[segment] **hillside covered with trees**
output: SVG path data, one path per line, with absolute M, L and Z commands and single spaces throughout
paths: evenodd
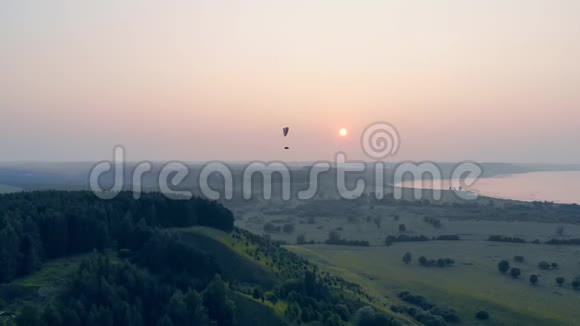
M 184 200 L 170 200 L 156 193 L 147 194 L 137 200 L 129 193 L 122 193 L 113 200 L 100 200 L 88 192 L 64 192 L 49 191 L 5 195 L 0 197 L 0 325 L 36 326 L 57 325 L 137 325 L 142 326 L 199 325 L 311 324 L 334 325 L 352 324 L 369 325 L 397 325 L 406 319 L 380 306 L 357 285 L 319 270 L 317 266 L 262 237 L 234 228 L 232 213 L 220 204 L 202 199 Z

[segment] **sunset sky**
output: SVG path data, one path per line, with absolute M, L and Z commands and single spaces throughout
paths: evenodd
M 0 0 L 0 161 L 73 161 L 110 159 L 114 144 L 125 145 L 130 160 L 276 160 L 295 161 L 331 159 L 336 151 L 345 151 L 351 159 L 365 159 L 358 140 L 364 127 L 376 121 L 386 121 L 397 127 L 401 137 L 400 152 L 393 160 L 541 162 L 580 163 L 580 0 L 386 1 L 158 1 Z M 287 138 L 282 137 L 282 127 L 292 128 Z M 347 137 L 339 137 L 341 127 L 348 129 Z

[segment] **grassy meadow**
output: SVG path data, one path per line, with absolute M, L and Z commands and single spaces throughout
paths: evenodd
M 484 323 L 495 325 L 573 325 L 580 317 L 580 292 L 573 290 L 568 282 L 574 277 L 580 274 L 580 250 L 576 247 L 561 248 L 542 245 L 494 243 L 479 241 L 469 241 L 451 242 L 440 241 L 424 243 L 398 243 L 389 247 L 351 247 L 322 245 L 300 246 L 288 246 L 289 249 L 334 272 L 352 281 L 360 282 L 370 293 L 397 301 L 396 295 L 400 292 L 406 290 L 422 295 L 432 301 L 444 304 L 457 310 L 466 324 L 476 324 L 475 315 L 479 310 L 487 310 L 491 315 L 491 320 Z M 421 256 L 436 259 L 442 257 L 455 259 L 455 266 L 444 268 L 420 266 L 416 260 Z M 497 263 L 503 259 L 509 260 L 512 266 L 521 268 L 522 275 L 518 280 L 497 271 Z M 559 263 L 560 269 L 552 271 L 540 271 L 536 264 L 542 260 Z M 406 252 L 410 252 L 415 260 L 409 265 L 404 264 L 401 258 Z M 528 282 L 529 274 L 538 274 L 540 281 L 535 287 Z M 559 275 L 565 277 L 568 283 L 561 288 L 556 285 L 555 280 Z M 525 263 L 515 263 L 512 258 L 517 255 L 525 256 Z
M 573 206 L 543 205 L 535 206 L 531 203 L 484 199 L 476 206 L 431 205 L 419 204 L 374 205 L 363 202 L 334 200 L 323 200 L 306 203 L 296 202 L 264 203 L 235 207 L 236 226 L 287 244 L 287 248 L 349 281 L 357 283 L 387 307 L 394 305 L 406 305 L 396 296 L 403 291 L 410 291 L 414 294 L 423 296 L 431 302 L 456 309 L 464 325 L 576 325 L 580 317 L 580 291 L 572 289 L 571 281 L 580 274 L 580 246 L 560 246 L 530 243 L 535 240 L 543 242 L 553 239 L 569 239 L 580 238 L 580 225 L 574 222 L 578 219 L 577 208 Z M 390 235 L 398 236 L 403 234 L 409 236 L 423 235 L 429 238 L 445 235 L 458 235 L 461 241 L 394 242 L 390 247 L 385 245 L 385 238 Z M 369 246 L 324 245 L 331 232 L 339 233 L 342 239 L 368 241 Z M 422 267 L 417 260 L 422 256 L 429 259 L 450 258 L 456 262 L 452 267 Z M 511 266 L 521 269 L 521 276 L 517 279 L 499 272 L 497 266 L 501 260 L 508 260 Z M 488 242 L 490 235 L 523 238 L 527 243 Z M 474 317 L 481 309 L 490 313 L 490 320 L 480 322 Z M 537 264 L 542 261 L 558 264 L 558 269 L 542 270 Z M 401 259 L 408 251 L 414 260 L 407 266 Z M 532 285 L 528 280 L 533 273 L 539 277 L 538 285 Z M 556 277 L 565 277 L 565 286 L 558 287 Z M 266 230 L 267 225 L 279 227 L 279 231 Z M 303 237 L 307 244 L 297 245 L 298 237 Z M 516 262 L 514 256 L 524 256 L 524 262 Z M 439 225 L 432 224 L 434 218 Z

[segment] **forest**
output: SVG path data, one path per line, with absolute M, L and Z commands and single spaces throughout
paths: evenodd
M 202 199 L 170 200 L 159 194 L 149 193 L 137 200 L 129 193 L 121 193 L 113 200 L 102 200 L 87 192 L 41 191 L 0 196 L 0 324 L 13 326 L 82 325 L 131 325 L 158 326 L 181 325 L 248 325 L 266 321 L 271 325 L 300 324 L 340 325 L 344 324 L 377 325 L 399 325 L 393 317 L 375 310 L 370 302 L 363 302 L 371 299 L 358 286 L 319 270 L 317 266 L 262 237 L 234 228 L 232 213 L 220 204 Z M 61 285 L 49 284 L 53 291 L 48 295 L 39 293 L 32 298 L 20 295 L 11 285 L 42 271 L 47 263 L 78 256 L 83 257 Z M 232 260 L 229 252 L 202 244 L 209 240 L 189 233 L 190 227 L 205 227 L 222 233 L 250 258 L 233 267 L 222 263 Z M 264 263 L 267 268 L 257 267 L 254 262 Z M 245 275 L 243 265 L 252 266 Z

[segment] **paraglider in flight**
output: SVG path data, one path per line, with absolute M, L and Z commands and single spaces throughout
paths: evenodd
M 284 129 L 283 127 L 283 134 L 285 138 L 288 135 L 289 131 L 289 127 L 285 127 Z M 283 148 L 286 150 L 287 150 L 290 148 L 286 146 L 286 147 Z

